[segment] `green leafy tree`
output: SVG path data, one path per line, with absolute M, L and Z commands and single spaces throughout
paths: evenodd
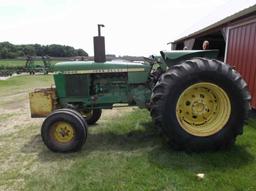
M 83 56 L 88 57 L 88 53 L 86 52 L 82 49 L 77 49 L 77 55 L 79 56 Z
M 0 49 L 0 56 L 3 60 L 4 59 L 8 58 L 8 52 L 9 54 L 8 49 L 9 48 L 3 47 Z
M 88 54 L 82 49 L 76 49 L 70 46 L 65 46 L 56 44 L 46 45 L 46 46 L 38 44 L 18 45 L 14 45 L 8 42 L 0 42 L 0 58 L 15 58 L 20 56 L 24 56 L 28 55 L 33 56 L 43 56 L 48 55 L 54 57 L 63 57 L 82 56 L 88 56 Z
M 26 45 L 23 50 L 24 54 L 27 55 L 33 56 L 36 55 L 36 51 L 33 45 Z

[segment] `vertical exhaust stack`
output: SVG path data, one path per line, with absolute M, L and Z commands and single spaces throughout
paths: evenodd
M 94 44 L 94 61 L 97 62 L 104 62 L 106 61 L 105 46 L 105 40 L 104 36 L 101 36 L 101 27 L 104 27 L 104 25 L 100 24 L 98 24 L 98 36 L 96 36 L 93 38 Z

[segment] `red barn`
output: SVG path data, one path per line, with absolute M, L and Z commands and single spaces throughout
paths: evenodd
M 252 107 L 256 110 L 256 4 L 252 6 L 219 21 L 198 31 L 181 38 L 171 43 L 174 50 L 182 50 L 185 46 L 189 49 L 202 49 L 202 44 L 204 40 L 208 40 L 210 43 L 210 49 L 219 49 L 219 59 L 233 66 L 243 77 L 247 81 L 252 98 Z

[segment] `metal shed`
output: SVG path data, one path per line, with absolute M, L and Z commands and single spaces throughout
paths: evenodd
M 233 66 L 243 77 L 247 81 L 252 98 L 252 107 L 256 110 L 256 4 L 252 6 L 234 14 L 200 30 L 167 44 L 172 44 L 172 50 L 182 50 L 185 46 L 189 49 L 202 49 L 202 44 L 204 40 L 208 40 L 210 43 L 210 49 L 219 49 L 219 59 Z

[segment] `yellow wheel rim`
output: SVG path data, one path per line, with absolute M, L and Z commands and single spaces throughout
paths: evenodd
M 51 134 L 54 139 L 55 140 L 60 143 L 67 143 L 71 142 L 74 138 L 75 137 L 75 133 L 74 129 L 71 124 L 63 121 L 59 121 L 61 122 L 56 122 L 53 126 L 51 133 Z
M 190 134 L 201 137 L 208 136 L 212 135 L 220 131 L 227 123 L 231 113 L 231 107 L 230 100 L 228 96 L 224 90 L 220 87 L 214 84 L 213 83 L 202 83 L 197 83 L 188 87 L 188 88 L 184 90 L 178 100 L 176 107 L 176 116 L 181 127 Z

